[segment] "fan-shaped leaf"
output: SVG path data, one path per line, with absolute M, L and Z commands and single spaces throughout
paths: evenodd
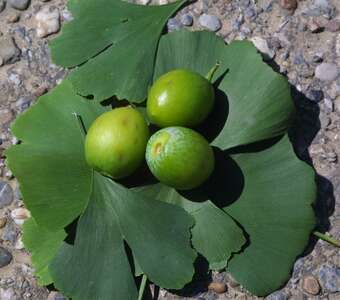
M 12 133 L 23 142 L 14 146 L 6 151 L 7 160 L 10 168 L 19 181 L 21 189 L 26 205 L 31 212 L 39 227 L 47 228 L 53 231 L 57 231 L 72 222 L 85 208 L 88 202 L 91 186 L 91 170 L 85 162 L 83 146 L 83 138 L 80 132 L 77 121 L 73 113 L 81 115 L 86 126 L 90 125 L 95 118 L 106 110 L 102 106 L 76 95 L 73 90 L 72 85 L 66 80 L 52 91 L 39 99 L 37 103 L 17 119 L 12 127 Z
M 135 299 L 136 291 L 124 247 L 123 239 L 127 241 L 138 261 L 143 272 L 155 283 L 167 288 L 181 288 L 192 279 L 194 271 L 193 264 L 196 255 L 190 246 L 190 228 L 193 223 L 189 215 L 182 209 L 177 206 L 146 198 L 115 183 L 107 178 L 95 173 L 94 175 L 93 188 L 89 206 L 79 222 L 74 246 L 65 246 L 51 266 L 51 270 L 56 286 L 66 294 L 72 296 L 75 300 L 116 299 Z
M 52 57 L 57 64 L 68 67 L 83 64 L 73 72 L 70 78 L 76 89 L 81 95 L 94 95 L 96 99 L 103 100 L 114 95 L 121 99 L 128 99 L 133 102 L 142 102 L 145 98 L 147 89 L 152 79 L 156 49 L 160 35 L 167 20 L 185 1 L 162 6 L 144 6 L 136 5 L 117 0 L 101 0 L 97 1 L 89 0 L 70 0 L 69 7 L 74 16 L 74 20 L 64 26 L 62 35 L 51 42 Z
M 231 218 L 209 201 L 202 202 L 202 203 L 190 201 L 180 194 L 174 189 L 161 184 L 156 184 L 137 188 L 134 189 L 149 198 L 177 205 L 184 208 L 187 212 L 191 214 L 195 220 L 195 225 L 192 229 L 192 241 L 194 248 L 208 260 L 210 268 L 218 270 L 226 267 L 228 260 L 233 253 L 240 250 L 245 241 L 242 231 Z
M 38 283 L 41 285 L 47 285 L 53 283 L 48 267 L 49 263 L 53 260 L 63 242 L 64 238 L 66 237 L 66 233 L 62 230 L 55 232 L 51 232 L 43 228 L 37 226 L 37 225 L 33 218 L 31 218 L 24 223 L 23 228 L 23 241 L 26 249 L 32 253 L 32 262 L 35 269 L 35 274 L 38 278 Z
M 208 132 L 213 128 L 218 128 L 217 136 L 212 143 L 215 146 L 225 149 L 277 136 L 285 132 L 290 123 L 294 114 L 294 107 L 291 99 L 289 85 L 285 78 L 273 70 L 263 62 L 255 47 L 250 42 L 242 41 L 236 41 L 226 46 L 222 39 L 209 32 L 193 32 L 181 31 L 168 34 L 161 38 L 156 61 L 154 79 L 172 69 L 181 68 L 187 68 L 196 71 L 205 76 L 218 60 L 221 65 L 214 77 L 216 84 L 221 92 L 217 93 L 217 101 L 213 115 L 207 122 Z M 225 113 L 226 121 L 223 116 Z
M 269 149 L 256 153 L 247 153 L 232 156 L 240 167 L 244 175 L 245 181 L 244 189 L 239 199 L 224 210 L 242 225 L 245 231 L 249 234 L 250 244 L 242 253 L 236 254 L 229 263 L 228 268 L 234 276 L 243 286 L 256 295 L 266 295 L 282 286 L 289 278 L 294 261 L 307 245 L 310 233 L 315 225 L 315 217 L 313 212 L 312 205 L 316 197 L 315 173 L 312 168 L 297 158 L 287 136 Z

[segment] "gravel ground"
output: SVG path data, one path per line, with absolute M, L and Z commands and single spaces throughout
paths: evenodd
M 318 173 L 319 196 L 318 209 L 322 225 L 332 235 L 340 240 L 340 171 L 338 159 L 340 151 L 340 1 L 336 0 L 245 0 L 199 0 L 183 9 L 175 18 L 169 20 L 168 27 L 170 31 L 185 27 L 193 30 L 204 29 L 214 31 L 228 42 L 234 39 L 250 39 L 264 55 L 264 59 L 279 71 L 287 76 L 294 90 L 294 96 L 301 118 L 293 134 L 297 153 L 303 159 L 312 161 Z M 65 9 L 65 0 L 57 0 L 0 0 L 0 205 L 0 300 L 20 300 L 24 299 L 45 300 L 62 300 L 62 296 L 45 288 L 38 287 L 34 278 L 29 255 L 23 247 L 21 240 L 21 226 L 24 220 L 29 217 L 29 212 L 24 208 L 17 182 L 5 165 L 3 150 L 18 141 L 10 135 L 9 125 L 17 115 L 28 108 L 35 99 L 58 84 L 65 75 L 65 71 L 51 63 L 47 43 L 60 29 L 60 23 L 70 20 L 71 16 Z M 340 257 L 337 249 L 322 241 L 314 242 L 305 255 L 297 260 L 290 280 L 285 287 L 266 298 L 272 300 L 299 299 L 340 299 Z M 181 297 L 162 290 L 159 293 L 159 299 L 194 299 L 198 300 L 247 299 L 260 299 L 249 294 L 233 281 L 228 273 L 217 273 L 212 275 L 216 284 L 207 291 L 195 289 L 196 295 Z M 143 4 L 150 4 L 148 0 L 138 0 Z M 160 0 L 156 3 L 165 4 L 167 0 Z M 200 284 L 201 289 L 208 285 Z

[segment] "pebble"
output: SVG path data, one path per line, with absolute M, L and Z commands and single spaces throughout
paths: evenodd
M 266 300 L 287 300 L 288 298 L 286 294 L 282 291 L 279 291 L 275 292 L 266 297 Z
M 146 5 L 150 3 L 152 1 L 150 0 L 139 0 L 135 2 L 138 4 L 145 5 Z
M 185 14 L 180 17 L 180 22 L 185 26 L 192 26 L 193 22 L 193 18 L 191 14 Z
M 322 90 L 317 90 L 313 89 L 309 91 L 308 95 L 307 95 L 309 99 L 313 102 L 317 103 L 319 102 L 324 98 L 324 94 Z
M 5 217 L 1 217 L 0 220 L 0 229 L 4 227 L 6 225 L 7 219 Z
M 334 102 L 334 108 L 339 114 L 340 112 L 340 96 L 336 98 Z
M 251 40 L 255 46 L 260 52 L 264 54 L 271 59 L 275 56 L 275 51 L 269 47 L 269 46 L 266 40 L 260 37 L 253 37 Z
M 6 1 L 2 0 L 0 0 L 0 13 L 5 9 L 6 5 Z
M 319 280 L 322 287 L 325 292 L 336 292 L 340 291 L 340 268 L 334 266 L 324 265 L 320 267 L 319 274 Z
M 304 57 L 302 53 L 297 53 L 293 58 L 293 64 L 298 65 L 304 64 L 305 62 L 305 61 Z
M 215 32 L 221 29 L 222 25 L 222 24 L 219 18 L 213 15 L 205 14 L 204 12 L 199 18 L 199 24 L 203 27 L 211 31 Z
M 212 282 L 208 285 L 208 289 L 214 291 L 216 293 L 221 294 L 226 292 L 227 290 L 227 286 L 223 283 L 216 282 Z
M 31 217 L 31 215 L 29 211 L 25 208 L 16 208 L 18 209 L 14 209 L 11 213 L 11 216 L 14 221 L 17 225 L 22 225 L 25 221 L 27 219 Z
M 27 9 L 30 3 L 30 0 L 7 0 L 9 1 L 9 5 L 13 8 L 20 10 L 24 10 Z
M 332 112 L 334 109 L 334 105 L 332 100 L 328 98 L 325 98 L 324 101 L 325 106 L 327 110 L 327 112 Z
M 3 181 L 0 181 L 0 209 L 7 206 L 11 204 L 13 200 L 13 191 L 10 185 L 7 183 Z
M 340 31 L 340 20 L 338 19 L 333 19 L 335 20 L 330 20 L 325 26 L 326 29 L 331 32 L 335 32 Z
M 280 2 L 279 2 L 281 7 L 288 10 L 295 10 L 297 7 L 297 0 L 280 0 Z
M 175 18 L 170 18 L 167 23 L 167 27 L 169 32 L 177 31 L 181 29 L 181 25 L 179 21 Z
M 7 223 L 3 231 L 2 237 L 0 237 L 4 240 L 9 242 L 13 245 L 15 245 L 17 239 L 18 233 L 13 223 L 14 222 L 7 222 Z
M 12 256 L 10 252 L 6 249 L 2 247 L 0 247 L 0 268 L 7 266 L 11 261 L 12 260 Z
M 20 19 L 20 13 L 16 12 L 10 12 L 12 13 L 8 14 L 7 19 L 7 23 L 15 23 L 19 21 Z
M 45 37 L 51 34 L 56 33 L 60 30 L 60 14 L 58 9 L 57 8 L 50 10 L 50 8 L 48 7 L 43 7 L 35 16 L 36 28 L 38 37 L 41 38 Z
M 306 276 L 303 280 L 302 287 L 306 292 L 312 295 L 317 295 L 320 291 L 320 286 L 316 278 L 312 276 Z
M 331 81 L 335 80 L 338 76 L 339 74 L 339 70 L 338 66 L 332 63 L 323 63 L 319 65 L 318 65 L 315 70 L 315 77 L 323 81 Z
M 0 299 L 3 300 L 15 300 L 18 298 L 15 295 L 15 293 L 13 289 L 12 288 L 6 289 L 0 288 Z
M 324 55 L 322 52 L 317 52 L 319 53 L 315 53 L 312 58 L 312 62 L 317 63 L 321 63 L 323 61 Z
M 20 56 L 20 51 L 16 45 L 14 40 L 12 37 L 6 36 L 4 37 L 0 37 L 0 65 L 13 63 L 19 60 Z

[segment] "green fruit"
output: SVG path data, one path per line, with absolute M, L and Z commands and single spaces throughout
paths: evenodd
M 190 129 L 182 127 L 169 127 L 161 130 L 152 135 L 147 145 L 146 154 L 146 161 L 153 175 L 163 183 L 180 190 L 185 190 L 194 188 L 206 181 L 213 171 L 214 167 L 214 156 L 212 148 L 202 135 Z
M 148 127 L 145 120 L 139 111 L 131 107 L 122 107 L 102 114 L 95 120 L 89 129 L 85 141 L 85 155 L 87 163 L 96 170 L 115 179 L 123 178 L 131 174 L 140 166 L 144 159 L 145 150 L 148 138 L 150 136 Z
M 212 85 L 209 80 L 197 73 L 189 70 L 182 69 L 178 69 L 169 72 L 158 78 L 158 79 L 149 90 L 147 102 L 147 111 L 150 121 L 160 127 L 175 126 L 181 126 L 192 127 L 197 125 L 203 121 L 209 114 L 213 108 L 214 100 L 214 90 Z

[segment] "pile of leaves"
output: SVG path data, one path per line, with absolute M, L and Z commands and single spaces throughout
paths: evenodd
M 75 19 L 64 26 L 62 34 L 50 43 L 54 63 L 72 69 L 70 75 L 56 88 L 40 98 L 36 104 L 18 118 L 12 128 L 12 133 L 22 142 L 6 151 L 9 166 L 19 181 L 25 203 L 33 217 L 24 224 L 24 244 L 32 253 L 32 259 L 40 284 L 47 285 L 53 283 L 61 292 L 75 300 L 116 299 L 137 299 L 139 277 L 143 274 L 156 285 L 169 289 L 181 289 L 192 280 L 195 271 L 194 264 L 199 254 L 205 258 L 211 270 L 227 269 L 238 282 L 255 295 L 264 296 L 281 287 L 288 279 L 295 259 L 303 250 L 315 225 L 315 219 L 312 207 L 316 192 L 313 169 L 296 157 L 287 133 L 295 114 L 288 81 L 264 63 L 253 45 L 246 41 L 235 41 L 228 45 L 212 33 L 181 31 L 164 34 L 164 24 L 183 5 L 184 1 L 162 6 L 139 6 L 115 0 L 69 0 L 69 8 Z M 218 60 L 221 65 L 213 79 L 216 92 L 216 108 L 206 122 L 198 130 L 209 139 L 214 147 L 217 161 L 215 172 L 207 183 L 197 189 L 183 193 L 157 182 L 142 170 L 125 182 L 116 182 L 95 172 L 86 164 L 84 156 L 84 138 L 76 116 L 80 116 L 86 129 L 101 114 L 126 100 L 135 105 L 143 112 L 148 88 L 160 75 L 177 68 L 186 68 L 205 75 Z M 76 224 L 75 236 L 70 236 L 69 224 Z

